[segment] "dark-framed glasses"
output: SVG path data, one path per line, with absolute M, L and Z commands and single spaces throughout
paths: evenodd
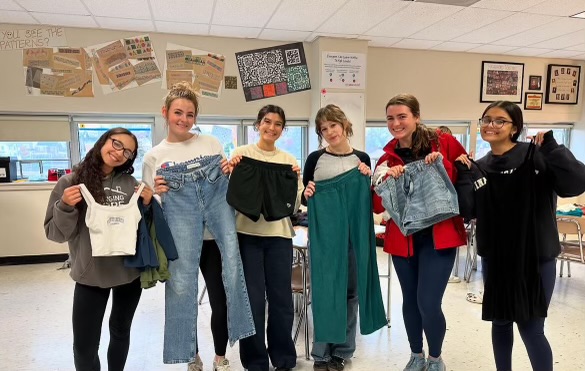
M 479 119 L 479 125 L 483 127 L 487 126 L 491 123 L 492 124 L 494 128 L 499 129 L 503 127 L 506 123 L 514 123 L 511 121 L 500 119 L 492 119 L 489 117 L 483 117 Z
M 112 141 L 112 147 L 116 150 L 123 150 L 123 156 L 128 160 L 130 160 L 134 158 L 134 152 L 130 150 L 125 148 L 122 142 L 114 138 L 110 137 Z

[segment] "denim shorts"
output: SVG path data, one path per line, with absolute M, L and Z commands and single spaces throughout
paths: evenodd
M 396 179 L 389 177 L 374 188 L 375 192 L 381 197 L 383 205 L 403 234 L 407 236 L 440 222 L 451 218 L 459 214 L 457 195 L 454 186 L 448 176 L 440 156 L 436 161 L 430 164 L 425 164 L 424 160 L 419 160 L 406 165 L 404 174 Z

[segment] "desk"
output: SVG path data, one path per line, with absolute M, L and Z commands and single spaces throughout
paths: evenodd
M 567 261 L 568 276 L 571 277 L 570 264 L 571 261 L 576 261 L 581 263 L 585 263 L 583 243 L 585 228 L 585 218 L 581 217 L 562 215 L 557 215 L 556 219 L 558 230 L 560 236 L 561 252 L 558 258 L 561 260 L 559 276 L 563 277 L 563 270 L 564 262 Z M 567 235 L 571 236 L 575 236 L 576 240 L 567 240 Z
M 392 259 L 390 254 L 386 254 L 388 255 L 387 270 L 387 274 L 380 274 L 379 276 L 387 279 L 387 305 L 386 309 L 387 327 L 391 327 L 391 286 L 392 264 Z M 386 226 L 380 225 L 374 225 L 374 230 L 375 234 L 385 233 Z

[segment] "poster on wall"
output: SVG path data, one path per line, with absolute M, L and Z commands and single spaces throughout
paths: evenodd
M 366 85 L 366 55 L 361 53 L 323 52 L 322 63 L 322 88 L 365 89 Z
M 31 27 L 23 29 L 8 29 L 0 30 L 0 51 L 24 49 L 66 46 L 67 42 L 65 35 L 65 30 L 63 27 L 43 26 Z
M 311 89 L 309 73 L 303 45 L 301 42 L 235 53 L 246 102 L 299 92 Z
M 101 86 L 103 94 L 108 94 L 144 85 L 161 82 L 161 74 L 149 34 L 134 37 L 121 39 L 84 48 L 91 59 L 98 78 L 99 85 Z
M 87 97 L 94 97 L 93 87 L 92 64 L 90 59 L 86 52 L 83 48 L 32 48 L 23 50 L 23 62 L 25 85 L 25 94 L 29 96 Z
M 498 62 L 482 61 L 481 85 L 480 92 L 480 102 L 492 102 L 500 100 L 506 100 L 515 103 L 522 103 L 524 63 Z
M 549 104 L 571 104 L 573 105 L 578 103 L 578 97 L 581 72 L 581 66 L 571 65 L 565 65 L 549 64 L 548 67 L 546 93 L 545 102 Z
M 190 83 L 199 96 L 217 99 L 221 97 L 221 88 L 225 70 L 225 57 L 222 55 L 174 44 L 167 43 L 166 52 L 166 64 L 163 73 L 163 89 L 169 89 L 174 83 L 186 81 Z

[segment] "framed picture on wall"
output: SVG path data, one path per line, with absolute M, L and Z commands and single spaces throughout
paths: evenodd
M 581 67 L 582 66 L 549 64 L 547 74 L 547 82 L 545 99 L 545 103 L 552 104 L 578 104 L 578 95 L 580 83 Z
M 529 78 L 529 90 L 541 90 L 541 82 L 542 76 L 530 75 Z
M 500 100 L 506 100 L 515 103 L 522 103 L 524 63 L 518 63 L 482 61 L 481 89 L 480 92 L 480 102 L 492 102 Z
M 526 92 L 525 94 L 524 105 L 524 109 L 527 110 L 542 110 L 542 107 L 543 93 L 538 93 Z

